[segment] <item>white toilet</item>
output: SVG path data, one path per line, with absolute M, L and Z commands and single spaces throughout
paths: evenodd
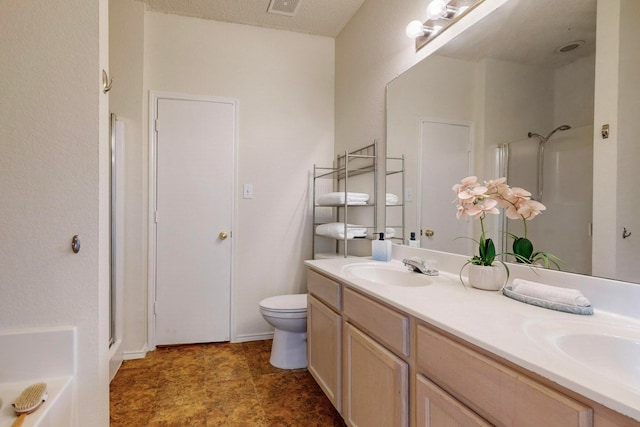
M 306 342 L 307 310 L 307 294 L 294 294 L 290 295 L 283 295 L 266 298 L 259 303 L 259 309 L 265 320 L 275 328 L 270 359 L 270 363 L 277 368 L 286 369 L 299 369 L 307 367 Z

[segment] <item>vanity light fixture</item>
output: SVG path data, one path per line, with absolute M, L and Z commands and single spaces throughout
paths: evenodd
M 432 35 L 438 32 L 441 28 L 441 26 L 430 27 L 425 25 L 421 22 L 416 20 L 410 22 L 407 26 L 405 30 L 407 37 L 412 38 L 416 38 L 422 36 L 428 35 Z
M 416 20 L 410 22 L 407 26 L 405 32 L 408 37 L 416 40 L 416 52 L 424 46 L 429 41 L 434 38 L 441 32 L 485 0 L 431 0 L 426 9 L 427 22 L 423 22 Z
M 426 9 L 427 20 L 433 20 L 444 19 L 448 20 L 452 18 L 458 13 L 458 9 L 447 4 L 451 1 L 449 0 L 432 0 L 428 5 Z

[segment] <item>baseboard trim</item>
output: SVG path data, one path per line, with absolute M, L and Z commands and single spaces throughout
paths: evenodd
M 273 339 L 273 332 L 269 332 L 271 333 L 259 334 L 252 334 L 236 336 L 234 340 L 230 342 L 236 343 L 253 341 L 264 340 Z
M 145 358 L 148 351 L 146 344 L 143 349 L 139 351 L 135 351 L 123 352 L 123 360 L 129 360 L 140 359 Z

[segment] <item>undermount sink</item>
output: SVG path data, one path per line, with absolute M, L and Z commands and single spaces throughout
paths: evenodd
M 423 274 L 411 271 L 406 267 L 398 264 L 388 263 L 390 264 L 372 263 L 363 263 L 344 266 L 344 273 L 346 277 L 354 277 L 379 284 L 403 287 L 417 287 L 426 286 L 434 282 L 430 277 Z
M 566 357 L 604 376 L 634 389 L 640 390 L 640 327 L 618 323 L 601 323 L 577 320 L 559 322 L 543 321 L 530 321 L 525 326 L 525 333 L 534 341 L 560 353 Z

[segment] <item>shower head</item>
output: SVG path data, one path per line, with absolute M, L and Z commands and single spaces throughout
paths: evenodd
M 549 139 L 555 132 L 560 131 L 565 131 L 571 129 L 571 126 L 567 125 L 561 125 L 552 131 L 546 138 L 546 140 L 550 140 Z
M 546 143 L 555 132 L 560 131 L 565 131 L 571 129 L 571 126 L 567 125 L 561 125 L 552 131 L 545 137 L 541 136 L 541 135 L 536 133 L 528 132 L 528 136 L 529 138 L 534 137 L 538 138 L 542 143 Z

